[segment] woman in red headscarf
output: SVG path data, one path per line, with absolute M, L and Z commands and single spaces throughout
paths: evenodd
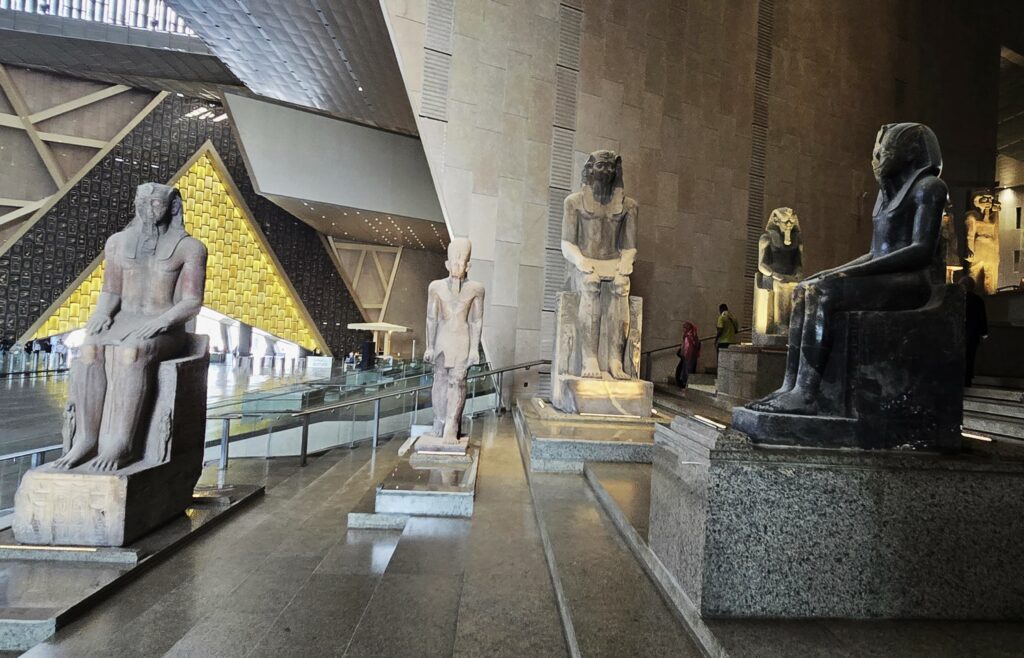
M 686 388 L 689 374 L 695 372 L 700 352 L 700 342 L 697 327 L 692 323 L 687 321 L 683 323 L 683 335 L 680 347 L 677 351 L 677 355 L 680 359 L 675 372 L 675 381 L 680 388 Z

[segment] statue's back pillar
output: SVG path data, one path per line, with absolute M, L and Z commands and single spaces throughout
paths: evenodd
M 619 380 L 611 378 L 606 374 L 601 378 L 581 378 L 582 359 L 578 336 L 579 327 L 578 316 L 580 292 L 561 292 L 558 296 L 555 325 L 555 341 L 552 365 L 552 405 L 561 412 L 596 415 L 650 417 L 653 405 L 653 383 L 639 380 L 640 345 L 642 329 L 642 297 L 629 296 L 629 333 L 627 337 L 623 367 L 631 379 Z M 611 341 L 604 339 L 613 328 L 608 324 L 608 314 L 603 314 L 598 360 L 602 373 L 607 373 Z M 602 289 L 602 308 L 606 308 L 610 293 L 606 284 Z
M 185 357 L 161 362 L 157 375 L 157 389 L 152 414 L 143 420 L 144 454 L 140 460 L 112 473 L 97 473 L 78 468 L 59 470 L 47 465 L 28 471 L 16 492 L 13 530 L 18 543 L 41 545 L 125 546 L 179 515 L 191 504 L 194 487 L 201 474 L 205 439 L 208 356 L 208 338 L 190 335 L 188 353 Z

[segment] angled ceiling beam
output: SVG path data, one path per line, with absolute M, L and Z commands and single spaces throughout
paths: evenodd
M 64 185 L 66 180 L 50 148 L 39 136 L 30 119 L 27 105 L 3 65 L 0 65 L 0 88 L 5 94 L 12 107 L 23 123 L 24 128 L 55 184 L 58 189 Z
M 38 123 L 62 114 L 73 111 L 119 94 L 132 89 L 124 85 L 114 85 L 72 100 L 32 114 L 28 116 L 29 120 L 33 123 Z

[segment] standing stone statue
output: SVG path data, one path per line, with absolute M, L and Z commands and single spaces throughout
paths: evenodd
M 181 196 L 175 188 L 149 182 L 138 187 L 135 203 L 136 215 L 129 225 L 106 241 L 103 286 L 97 305 L 86 325 L 86 336 L 77 359 L 73 362 L 63 431 L 65 454 L 57 461 L 27 474 L 18 491 L 14 529 L 19 541 L 34 543 L 73 543 L 118 546 L 147 525 L 143 517 L 159 516 L 168 503 L 179 514 L 191 498 L 191 491 L 201 470 L 205 419 L 205 393 L 208 339 L 186 333 L 185 324 L 199 313 L 203 303 L 207 253 L 205 246 L 185 231 Z M 133 494 L 150 494 L 152 509 L 143 514 L 133 512 Z M 61 488 L 85 497 L 80 503 L 61 500 Z M 101 497 L 112 507 L 96 518 L 87 516 L 103 509 Z M 128 479 L 146 481 L 152 489 L 138 483 L 127 489 Z M 165 476 L 175 481 L 166 486 L 154 484 Z M 189 453 L 185 462 L 170 466 L 182 453 Z
M 764 232 L 759 239 L 758 252 L 758 271 L 755 275 L 755 286 L 753 328 L 753 341 L 756 346 L 784 345 L 788 334 L 792 295 L 803 274 L 803 248 L 798 217 L 790 207 L 776 208 L 771 214 Z
M 987 295 L 995 294 L 998 288 L 1000 255 L 999 250 L 999 205 L 992 193 L 982 192 L 973 196 L 974 208 L 967 212 L 965 220 L 967 260 L 969 264 L 969 274 Z
M 942 162 L 938 141 L 930 128 L 913 122 L 882 126 L 874 148 L 872 165 L 880 190 L 873 214 L 873 236 L 870 252 L 844 265 L 821 272 L 797 284 L 790 324 L 789 349 L 784 383 L 775 393 L 733 411 L 734 426 L 758 441 L 853 447 L 923 447 L 958 448 L 962 408 L 963 332 L 963 293 L 958 286 L 946 286 L 939 244 L 942 213 L 947 201 L 947 187 L 939 177 Z
M 416 444 L 416 450 L 465 452 L 466 442 L 460 442 L 459 431 L 466 400 L 466 385 L 468 369 L 479 362 L 479 349 L 482 330 L 485 290 L 481 283 L 467 280 L 472 247 L 468 238 L 453 238 L 448 247 L 448 257 L 445 264 L 449 277 L 431 282 L 428 287 L 425 361 L 433 364 L 432 404 L 434 416 L 432 432 L 421 437 Z
M 638 381 L 641 299 L 630 295 L 630 279 L 636 254 L 637 202 L 624 194 L 621 158 L 613 151 L 602 150 L 591 153 L 582 171 L 582 188 L 565 199 L 561 241 L 561 250 L 569 265 L 569 292 L 560 293 L 553 375 L 552 404 L 559 410 L 571 413 L 607 413 L 619 415 L 650 415 L 650 400 L 645 387 L 634 385 Z M 605 382 L 601 387 L 576 382 L 596 379 Z M 622 382 L 623 386 L 611 386 L 610 380 Z M 583 396 L 595 405 L 583 404 Z

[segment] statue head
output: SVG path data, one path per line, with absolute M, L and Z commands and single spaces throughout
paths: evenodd
M 453 238 L 448 246 L 447 253 L 447 258 L 445 265 L 451 276 L 458 279 L 465 278 L 469 270 L 472 247 L 469 239 L 465 238 Z
M 923 124 L 915 123 L 884 124 L 878 131 L 872 157 L 872 168 L 877 181 L 888 180 L 898 177 L 905 179 L 915 178 L 918 173 L 927 172 L 937 176 L 941 173 L 942 163 L 941 153 L 937 138 L 932 130 Z
M 621 157 L 613 151 L 607 150 L 599 150 L 591 153 L 582 170 L 581 177 L 583 187 L 592 187 L 597 195 L 610 195 L 614 190 L 624 187 Z
M 981 192 L 973 195 L 972 202 L 975 207 L 983 212 L 994 208 L 995 200 L 994 196 L 988 192 Z
M 781 234 L 785 245 L 791 245 L 794 230 L 799 235 L 799 219 L 795 212 L 791 208 L 785 207 L 780 207 L 772 211 L 767 224 L 766 229 L 770 230 L 775 229 Z
M 146 183 L 138 186 L 135 201 L 136 221 L 146 228 L 152 228 L 162 224 L 184 229 L 182 200 L 179 191 L 174 187 L 156 183 Z

